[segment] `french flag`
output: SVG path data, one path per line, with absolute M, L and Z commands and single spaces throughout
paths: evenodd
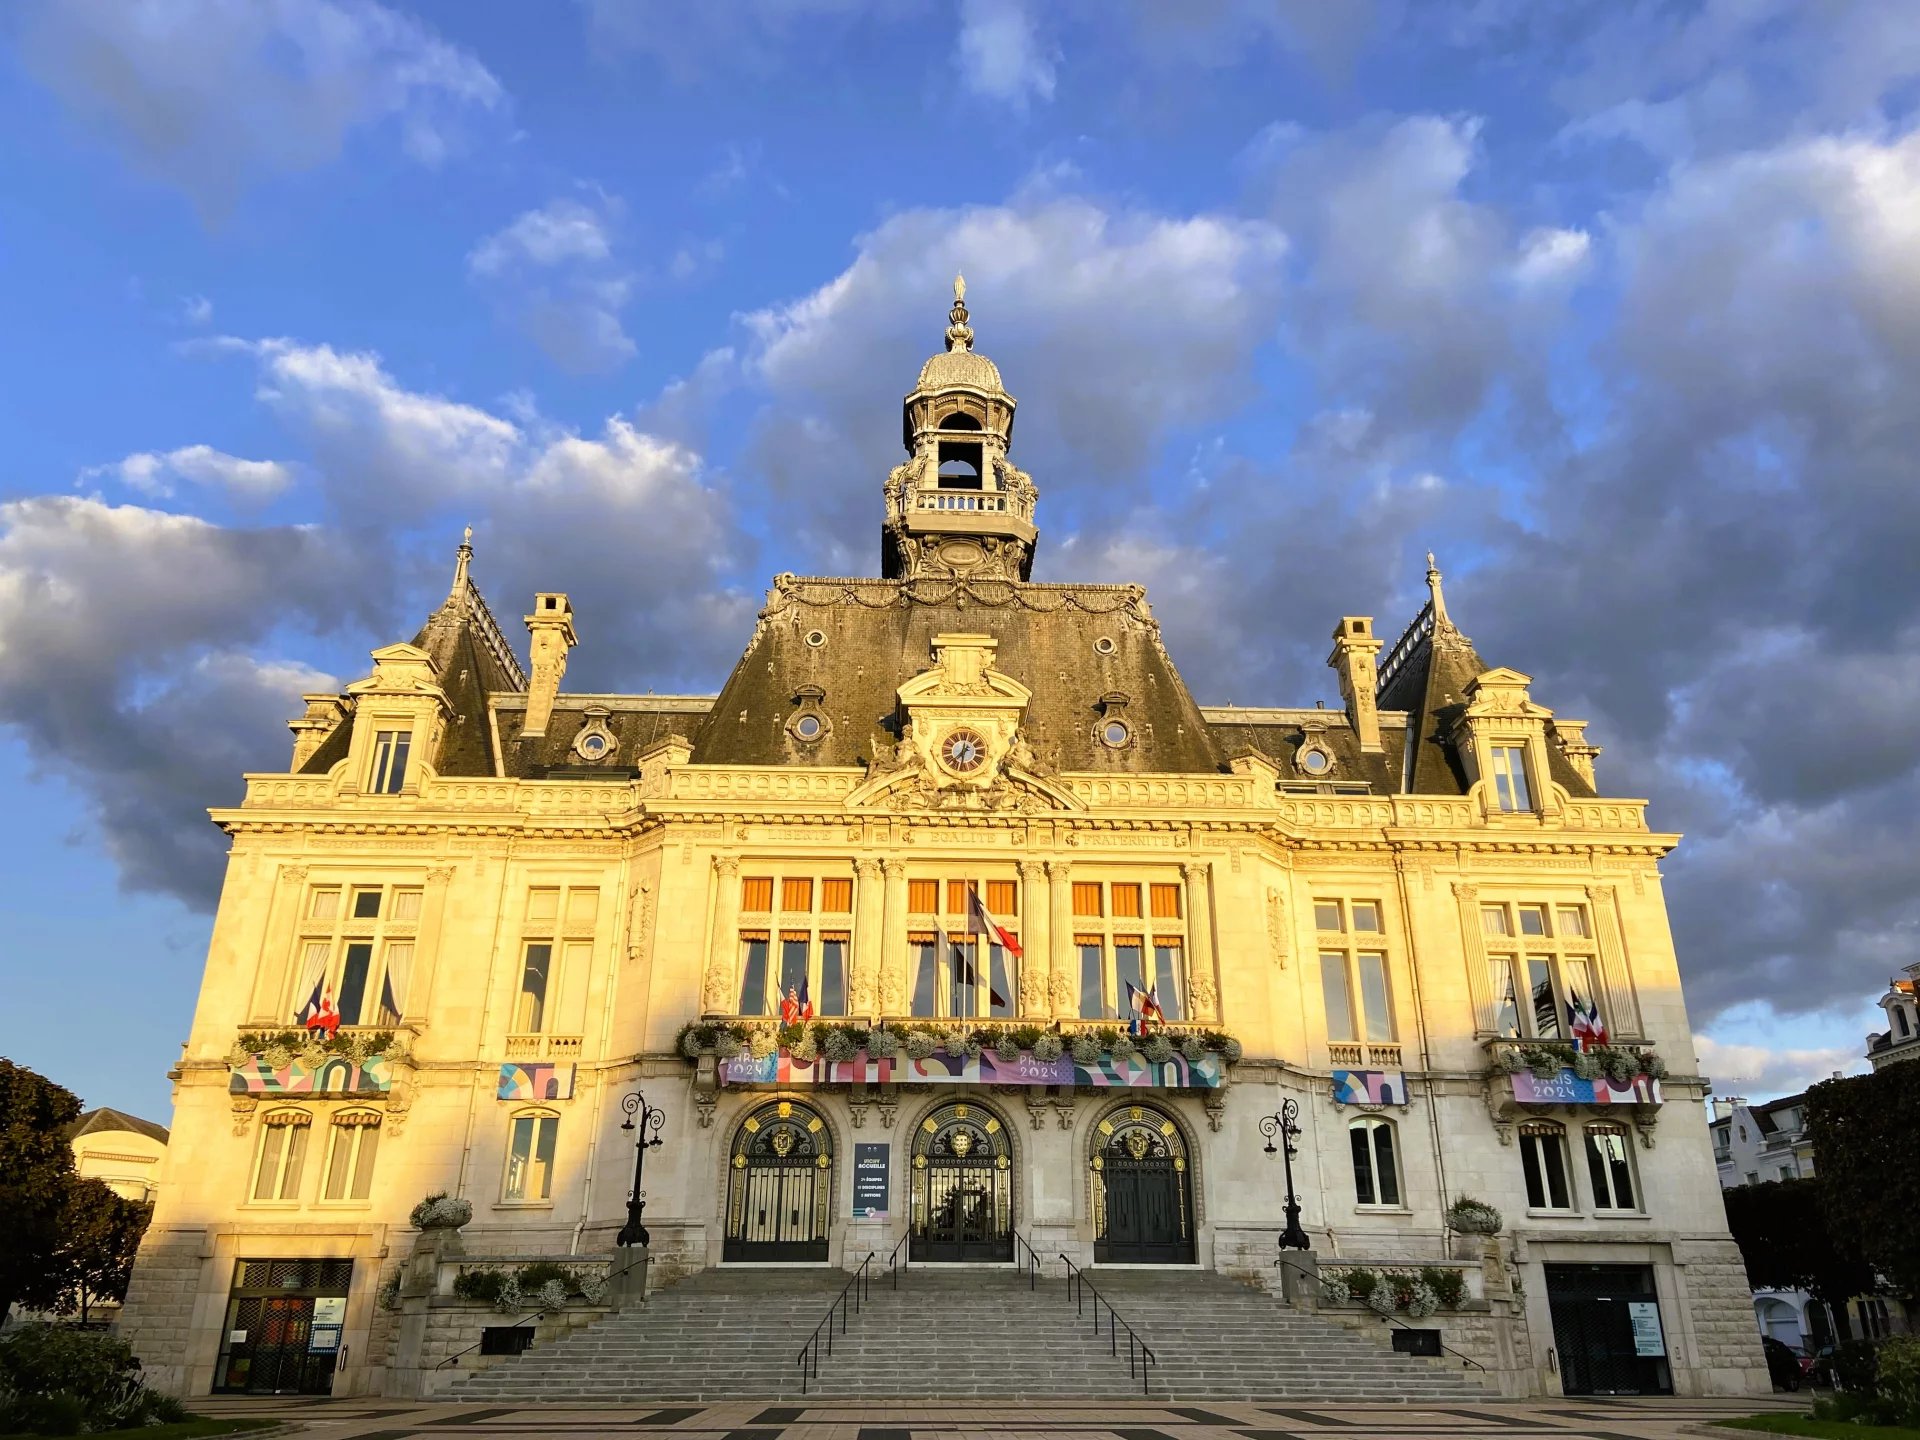
M 1157 1021 L 1164 1024 L 1164 1014 L 1157 998 L 1157 986 L 1142 990 L 1129 981 L 1126 985 L 1130 1013 L 1129 1032 L 1137 1036 L 1144 1035 L 1149 1024 Z
M 975 886 L 969 890 L 968 922 L 968 933 L 993 937 L 1016 961 L 1023 960 L 1023 952 L 1015 935 L 992 916 L 985 907 L 978 890 Z
M 322 980 L 316 984 L 314 990 L 298 1014 L 297 1018 L 306 1030 L 324 1032 L 329 1039 L 333 1037 L 340 1023 L 340 1017 Z
M 1595 1003 L 1590 999 L 1584 1001 L 1576 994 L 1570 994 L 1567 1006 L 1570 1038 L 1577 1053 L 1595 1046 L 1607 1044 L 1609 1039 L 1608 1028 Z

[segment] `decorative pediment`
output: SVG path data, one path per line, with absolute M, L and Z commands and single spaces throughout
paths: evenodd
M 349 695 L 390 694 L 417 692 L 440 696 L 437 669 L 427 651 L 410 644 L 396 643 L 371 651 L 374 669 L 370 675 L 349 685 L 346 690 Z
M 991 665 L 999 642 L 987 634 L 951 633 L 933 636 L 934 666 L 904 682 L 896 692 L 902 718 L 902 740 L 910 743 L 930 784 L 937 790 L 991 791 L 1000 784 L 1003 770 L 1010 764 L 1030 770 L 1014 753 L 1016 740 L 1032 690 Z
M 1464 716 L 1469 721 L 1483 717 L 1521 717 L 1540 720 L 1552 719 L 1552 711 L 1533 702 L 1528 692 L 1532 677 L 1511 668 L 1498 667 L 1479 675 L 1466 686 L 1468 705 Z

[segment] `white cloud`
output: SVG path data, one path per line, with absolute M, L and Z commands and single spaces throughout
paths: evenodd
M 1034 18 L 1023 0 L 962 0 L 957 66 L 964 83 L 984 97 L 1024 109 L 1030 102 L 1051 100 L 1055 89 L 1056 57 L 1036 30 Z
M 113 478 L 149 496 L 162 497 L 173 495 L 176 480 L 225 490 L 237 497 L 257 501 L 270 498 L 289 487 L 296 477 L 293 467 L 285 462 L 241 459 L 200 443 L 163 453 L 137 452 L 113 464 L 83 469 L 82 479 Z
M 412 18 L 371 0 L 172 0 L 168 3 L 70 3 L 42 0 L 33 10 L 23 46 L 32 69 L 75 111 L 110 134 L 139 165 L 192 194 L 208 212 L 221 213 L 249 180 L 261 175 L 312 168 L 337 158 L 351 133 L 391 123 L 402 151 L 423 164 L 440 162 L 466 112 L 497 109 L 505 97 L 499 82 L 479 60 Z
M 1723 1042 L 1703 1033 L 1693 1037 L 1702 1072 L 1712 1080 L 1715 1092 L 1722 1095 L 1739 1094 L 1754 1101 L 1797 1092 L 1839 1074 L 1856 1073 L 1864 1069 L 1863 1044 L 1845 1048 L 1780 1048 L 1768 1045 Z
M 623 327 L 621 313 L 631 298 L 634 282 L 615 262 L 612 228 L 618 206 L 603 195 L 597 208 L 565 196 L 523 214 L 475 246 L 468 256 L 469 275 L 492 295 L 497 306 L 562 367 L 577 372 L 604 371 L 618 366 L 635 353 L 634 343 Z
M 468 256 L 469 269 L 474 275 L 493 276 L 515 266 L 552 267 L 568 261 L 604 261 L 612 255 L 605 221 L 599 213 L 575 200 L 560 198 L 539 209 L 526 211 L 498 232 L 482 240 Z
M 1577 277 L 1587 268 L 1591 247 L 1591 237 L 1585 230 L 1542 227 L 1531 231 L 1522 238 L 1513 271 L 1516 281 L 1525 288 L 1557 283 Z
M 180 304 L 180 317 L 184 323 L 194 326 L 201 326 L 211 323 L 214 311 L 213 302 L 204 295 L 182 296 Z

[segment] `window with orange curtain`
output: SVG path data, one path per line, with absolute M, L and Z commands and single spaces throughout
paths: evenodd
M 826 878 L 821 881 L 821 909 L 823 913 L 840 914 L 850 914 L 852 910 L 852 881 L 848 878 Z
M 1181 915 L 1181 887 L 1176 884 L 1155 883 L 1150 886 L 1151 916 L 1156 919 L 1178 919 Z
M 992 880 L 986 883 L 984 899 L 987 907 L 997 919 L 1004 919 L 1017 913 L 1018 907 L 1018 887 L 1014 881 Z
M 947 914 L 958 915 L 966 913 L 969 907 L 969 892 L 972 887 L 970 882 L 959 880 L 949 880 L 947 884 Z
M 1074 882 L 1072 887 L 1073 913 L 1077 916 L 1100 916 L 1104 913 L 1102 904 L 1101 885 L 1097 882 Z
M 1119 918 L 1138 918 L 1142 915 L 1140 886 L 1136 884 L 1127 884 L 1115 883 L 1110 886 L 1111 906 L 1112 916 Z
M 934 880 L 910 880 L 908 910 L 915 915 L 928 915 L 936 913 L 938 906 L 939 883 Z
M 795 913 L 811 911 L 813 886 L 811 878 L 793 878 L 789 877 L 782 880 L 782 911 Z
M 771 877 L 743 877 L 741 907 L 746 913 L 766 913 L 772 909 L 773 893 L 773 881 Z

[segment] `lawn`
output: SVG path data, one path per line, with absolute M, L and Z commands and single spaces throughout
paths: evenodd
M 122 1435 L 140 1440 L 197 1440 L 201 1437 L 223 1436 L 276 1427 L 282 1424 L 281 1420 L 252 1418 L 238 1419 L 214 1419 L 202 1417 L 179 1423 L 98 1433 L 109 1436 Z M 39 1436 L 6 1434 L 0 1436 L 0 1440 L 42 1440 Z
M 1908 1427 L 1883 1427 L 1844 1421 L 1819 1420 L 1803 1413 L 1774 1413 L 1712 1422 L 1717 1426 L 1782 1435 L 1817 1437 L 1821 1440 L 1920 1440 L 1920 1430 Z

